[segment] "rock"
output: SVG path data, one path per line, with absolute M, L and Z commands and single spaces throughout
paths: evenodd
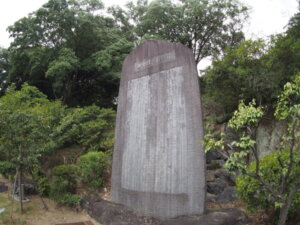
M 161 225 L 241 225 L 246 224 L 247 220 L 247 219 L 244 213 L 237 209 L 233 208 L 231 209 L 223 209 L 215 211 L 208 212 L 207 214 L 200 216 L 189 216 L 172 219 L 164 221 L 162 221 Z
M 209 193 L 217 195 L 223 192 L 223 191 L 227 185 L 226 181 L 224 181 L 224 180 L 220 178 L 216 178 L 215 181 L 211 182 L 207 182 L 207 192 L 209 192 Z
M 135 212 L 122 205 L 106 201 L 91 195 L 83 197 L 82 206 L 89 214 L 93 218 L 100 223 L 104 225 L 241 225 L 246 224 L 247 220 L 245 214 L 241 211 L 237 209 L 223 209 L 219 210 L 209 211 L 203 215 L 184 216 L 172 219 L 168 219 L 164 220 L 159 218 L 152 217 Z
M 230 186 L 234 186 L 235 185 L 235 181 L 236 177 L 235 175 L 228 172 L 224 169 L 219 169 L 215 171 L 215 177 L 218 178 L 225 180 Z
M 257 130 L 256 138 L 257 150 L 260 158 L 277 150 L 278 149 L 278 145 L 282 139 L 282 137 L 286 132 L 287 128 L 287 124 L 281 120 L 282 121 L 279 121 L 272 117 L 270 118 L 266 117 L 260 122 L 258 127 Z M 254 159 L 254 156 L 251 157 Z
M 207 193 L 206 198 L 206 202 L 216 202 L 218 196 L 210 193 Z
M 211 170 L 207 170 L 206 173 L 206 181 L 209 182 L 213 182 L 215 179 L 215 172 Z
M 89 215 L 102 224 L 107 225 L 160 225 L 160 220 L 156 218 L 140 214 L 135 212 L 120 204 L 113 203 L 99 198 L 94 196 L 89 195 L 84 197 L 82 202 L 82 206 L 89 214 Z
M 217 201 L 221 203 L 225 203 L 233 201 L 237 199 L 237 195 L 236 191 L 234 187 L 226 187 L 222 193 L 218 196 Z
M 6 186 L 4 182 L 0 182 L 0 193 L 3 192 L 9 191 L 8 190 L 8 186 Z
M 219 152 L 221 150 L 217 150 L 213 149 L 213 150 L 207 152 L 206 155 L 206 161 L 207 163 L 211 163 L 212 160 L 219 160 L 224 159 L 223 155 Z

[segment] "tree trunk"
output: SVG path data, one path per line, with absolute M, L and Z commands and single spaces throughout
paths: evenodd
M 11 199 L 10 206 L 10 219 L 12 223 L 13 216 L 14 200 L 15 182 L 15 180 L 13 185 L 12 182 L 11 177 L 10 176 L 9 180 L 10 188 L 9 195 L 10 193 L 10 201 Z M 15 178 L 14 181 L 16 178 L 15 176 Z M 16 175 L 17 177 L 17 174 Z
M 289 206 L 286 204 L 288 203 L 284 204 L 285 205 L 281 207 L 280 212 L 279 220 L 277 224 L 278 225 L 285 225 L 286 219 L 287 219 L 288 211 Z
M 279 220 L 277 224 L 278 225 L 285 225 L 287 219 L 288 213 L 289 208 L 296 193 L 298 189 L 298 185 L 295 185 L 290 191 L 290 192 L 286 201 L 282 207 L 281 206 Z
M 23 201 L 22 190 L 22 177 L 21 170 L 22 169 L 18 168 L 18 179 L 19 195 L 19 208 L 21 215 L 23 212 L 23 203 L 22 199 Z

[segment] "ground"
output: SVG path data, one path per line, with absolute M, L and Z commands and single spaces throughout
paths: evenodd
M 12 225 L 10 224 L 19 225 L 54 225 L 57 223 L 70 222 L 91 221 L 95 225 L 102 225 L 93 219 L 84 211 L 78 211 L 65 207 L 58 207 L 55 202 L 45 197 L 44 200 L 49 209 L 47 211 L 43 208 L 43 204 L 41 200 L 38 196 L 29 196 L 30 202 L 28 203 L 24 203 L 24 213 L 21 217 L 18 212 L 18 202 L 14 201 L 13 204 L 14 207 L 13 220 L 14 223 L 11 223 L 10 216 L 10 206 L 11 202 L 7 192 L 3 193 L 0 193 L 0 209 L 5 207 L 6 211 L 4 214 L 0 214 L 0 225 Z M 249 223 L 246 225 L 275 225 L 264 212 L 259 212 L 252 214 L 245 211 L 245 207 L 241 201 L 238 200 L 233 202 L 227 203 L 210 203 L 207 205 L 207 209 L 234 208 L 238 208 L 246 213 L 249 219 Z M 111 200 L 110 199 L 109 191 L 101 195 L 101 197 L 107 200 Z M 292 221 L 286 225 L 300 225 L 300 221 Z M 3 179 L 0 176 L 0 181 L 7 183 L 7 180 Z
M 4 214 L 0 214 L 0 225 L 8 225 L 12 224 L 17 225 L 54 225 L 57 223 L 70 222 L 91 221 L 95 225 L 101 225 L 93 219 L 84 211 L 78 211 L 65 207 L 58 207 L 51 199 L 45 198 L 44 200 L 49 209 L 47 211 L 43 208 L 43 204 L 41 200 L 38 196 L 28 196 L 30 202 L 24 204 L 24 213 L 20 216 L 18 209 L 18 202 L 14 201 L 13 204 L 14 208 L 13 219 L 13 224 L 10 219 L 10 206 L 11 202 L 7 192 L 5 193 L 0 193 L 0 208 L 5 208 L 6 210 Z M 1 179 L 2 182 L 6 180 Z

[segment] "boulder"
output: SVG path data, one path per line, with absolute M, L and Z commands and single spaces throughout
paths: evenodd
M 228 186 L 230 187 L 226 187 L 222 193 L 218 196 L 217 201 L 217 202 L 224 203 L 230 202 L 235 200 L 237 199 L 237 195 L 236 191 L 234 187 Z
M 212 202 L 216 202 L 218 197 L 218 196 L 207 192 L 206 198 L 206 202 L 208 203 Z
M 209 192 L 209 193 L 217 195 L 223 192 L 226 186 L 228 186 L 227 182 L 224 180 L 220 178 L 216 178 L 215 181 L 211 182 L 207 182 L 207 192 Z
M 225 180 L 230 186 L 234 186 L 235 184 L 236 176 L 233 174 L 228 172 L 224 169 L 220 169 L 216 170 L 214 175 L 215 175 L 216 178 L 219 178 Z
M 223 160 L 226 158 L 219 152 L 222 150 L 218 149 L 214 149 L 212 150 L 207 152 L 206 155 L 206 162 L 209 163 L 213 160 Z
M 113 203 L 99 198 L 91 195 L 89 195 L 84 197 L 82 202 L 82 206 L 89 214 L 92 217 L 100 223 L 106 225 L 160 225 L 160 220 L 156 218 L 149 216 L 144 215 L 135 212 L 120 204 Z

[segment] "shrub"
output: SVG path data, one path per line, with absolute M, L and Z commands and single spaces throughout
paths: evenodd
M 275 202 L 271 195 L 261 184 L 258 180 L 246 175 L 242 174 L 237 178 L 236 183 L 237 191 L 239 196 L 246 204 L 248 210 L 254 212 L 259 209 L 270 210 L 278 210 L 278 207 Z M 283 164 L 283 165 L 287 164 L 289 160 L 289 151 L 285 150 L 283 151 L 279 151 L 265 156 L 260 159 L 260 175 L 264 181 L 268 183 L 273 189 L 278 190 L 281 184 L 281 172 L 282 168 L 280 164 L 280 160 Z M 300 171 L 300 155 L 298 151 L 295 151 L 295 155 L 296 163 L 295 163 L 288 181 L 288 185 L 291 186 L 291 184 L 300 179 L 297 175 Z M 300 189 L 296 194 L 289 209 L 289 215 L 294 216 L 300 209 Z M 254 161 L 247 169 L 248 174 L 255 172 L 256 164 Z
M 16 171 L 14 164 L 11 163 L 7 161 L 3 161 L 1 162 L 0 163 L 0 174 L 2 174 L 5 178 L 9 178 L 9 176 L 11 176 L 15 175 Z
M 35 167 L 32 171 L 32 176 L 34 181 L 37 183 L 38 187 L 39 194 L 42 196 L 49 196 L 50 190 L 50 185 L 46 176 L 40 169 L 36 168 Z
M 60 195 L 66 193 L 74 193 L 76 189 L 76 181 L 78 177 L 79 173 L 78 167 L 76 165 L 72 164 L 67 164 L 65 165 L 61 165 L 53 168 L 53 181 L 51 185 L 51 197 L 53 197 L 56 195 Z
M 109 158 L 106 153 L 100 152 L 87 152 L 89 153 L 83 155 L 78 159 L 77 164 L 79 167 L 82 177 L 83 182 L 89 186 L 90 187 L 94 189 L 101 187 L 103 184 L 105 173 L 109 164 Z

